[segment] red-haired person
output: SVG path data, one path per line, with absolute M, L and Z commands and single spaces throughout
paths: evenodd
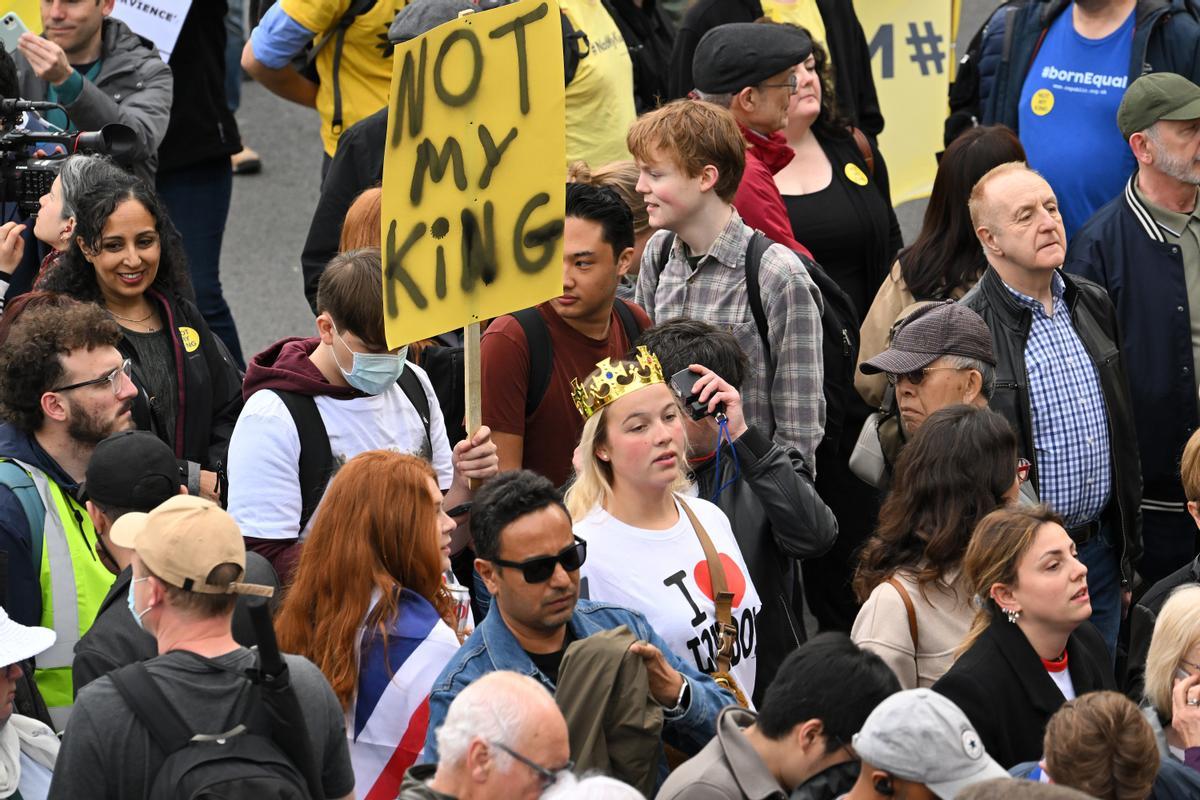
M 364 452 L 345 464 L 330 483 L 303 549 L 296 575 L 276 623 L 280 646 L 286 652 L 302 654 L 319 666 L 347 713 L 346 727 L 359 796 L 396 796 L 406 770 L 416 762 L 426 735 L 427 698 L 434 679 L 458 649 L 455 604 L 443 582 L 443 573 L 449 569 L 450 534 L 456 526 L 445 511 L 435 472 L 427 462 L 416 456 L 380 450 Z

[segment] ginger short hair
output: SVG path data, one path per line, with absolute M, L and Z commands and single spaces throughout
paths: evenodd
M 348 210 L 342 228 L 339 245 L 339 253 L 362 248 L 379 248 L 381 244 L 381 213 L 382 189 L 378 186 L 374 186 L 360 193 Z
M 631 127 L 627 136 L 627 147 L 638 161 L 645 162 L 656 156 L 670 158 L 688 177 L 697 178 L 706 166 L 714 166 L 719 174 L 713 190 L 724 202 L 732 203 L 745 168 L 745 141 L 732 115 L 728 110 L 707 102 L 686 99 L 675 101 L 643 115 Z
M 1101 800 L 1142 800 L 1149 794 L 1157 775 L 1160 759 L 1154 732 L 1135 704 L 1123 695 L 1111 690 L 1085 694 L 1064 704 L 1047 723 L 1044 739 L 1044 755 L 1047 772 L 1056 784 L 1069 786 Z
M 1200 501 L 1200 429 L 1191 435 L 1184 448 L 1180 464 L 1180 469 L 1182 484 L 1187 500 L 1195 502 Z
M 994 179 L 1006 174 L 1022 171 L 1041 176 L 1024 162 L 1014 161 L 1001 164 L 989 170 L 978 180 L 972 189 L 968 201 L 968 207 L 973 228 L 977 229 L 987 222 L 984 215 L 985 205 L 984 197 L 987 185 Z

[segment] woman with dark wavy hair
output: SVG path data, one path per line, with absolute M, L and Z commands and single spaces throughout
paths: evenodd
M 969 629 L 975 611 L 961 585 L 961 564 L 976 523 L 995 508 L 1014 501 L 1019 493 L 1020 473 L 1014 430 L 1002 416 L 985 408 L 957 404 L 938 411 L 926 420 L 900 456 L 892 489 L 881 509 L 877 530 L 863 547 L 853 586 L 863 605 L 852 630 L 852 639 L 860 646 L 879 654 L 894 671 L 905 689 L 930 687 L 952 664 L 954 652 Z
M 887 349 L 893 324 L 908 316 L 916 302 L 960 298 L 974 285 L 987 265 L 970 219 L 967 204 L 972 188 L 985 173 L 1004 162 L 1025 161 L 1025 153 L 1017 136 L 1007 127 L 998 125 L 973 128 L 965 132 L 948 147 L 940 160 L 921 228 L 914 243 L 900 252 L 866 312 L 860 331 L 859 365 Z M 880 406 L 886 389 L 886 375 L 864 375 L 855 369 L 855 385 L 863 399 L 872 407 Z
M 47 276 L 43 288 L 104 307 L 122 328 L 123 338 L 118 348 L 131 363 L 133 380 L 139 391 L 132 413 L 138 428 L 152 431 L 174 450 L 190 492 L 218 501 L 225 496 L 224 469 L 229 439 L 242 405 L 240 372 L 224 345 L 212 334 L 195 304 L 181 241 L 157 195 L 138 178 L 122 173 L 77 200 L 74 240 L 57 265 Z

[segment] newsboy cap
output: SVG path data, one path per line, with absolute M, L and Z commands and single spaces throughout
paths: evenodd
M 701 38 L 693 56 L 693 81 L 697 90 L 710 94 L 735 93 L 803 62 L 812 53 L 812 40 L 797 28 L 787 25 L 760 23 L 732 23 L 713 28 Z

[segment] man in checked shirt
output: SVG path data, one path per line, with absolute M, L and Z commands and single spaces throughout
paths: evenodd
M 1088 567 L 1087 581 L 1093 610 L 1091 618 L 1114 654 L 1122 612 L 1128 607 L 1134 564 L 1141 552 L 1141 474 L 1127 377 L 1119 347 L 1115 310 L 1106 292 L 1094 282 L 1061 272 L 1067 240 L 1056 196 L 1047 182 L 1027 165 L 1013 161 L 988 171 L 973 188 L 969 203 L 971 218 L 989 265 L 977 285 L 960 301 L 981 315 L 992 333 L 997 364 L 996 384 L 989 407 L 1007 417 L 1018 434 L 1019 455 L 1032 462 L 1030 477 L 1041 499 L 1062 516 L 1082 562 Z
M 821 297 L 799 257 L 782 244 L 771 244 L 757 264 L 759 291 L 767 332 L 765 343 L 753 315 L 746 280 L 746 255 L 754 232 L 731 205 L 745 166 L 745 142 L 729 110 L 702 101 L 678 100 L 640 117 L 629 130 L 628 145 L 642 173 L 636 189 L 645 197 L 651 227 L 662 229 L 650 239 L 643 254 L 635 300 L 656 323 L 681 316 L 704 321 L 731 331 L 749 358 L 750 368 L 741 391 L 747 420 L 784 446 L 796 449 L 811 468 L 824 429 Z M 670 246 L 669 255 L 663 260 L 664 248 Z

